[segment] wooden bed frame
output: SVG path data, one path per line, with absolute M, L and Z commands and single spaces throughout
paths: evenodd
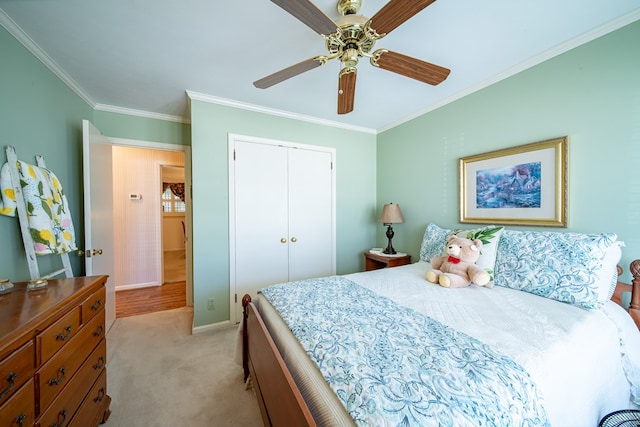
M 249 295 L 245 295 L 241 301 L 244 309 L 243 324 L 243 366 L 245 383 L 250 376 L 258 401 L 263 421 L 265 426 L 317 426 L 308 407 L 295 383 L 260 314 Z M 618 304 L 622 306 L 621 299 L 623 292 L 631 292 L 631 299 L 628 312 L 640 330 L 640 260 L 635 260 L 630 265 L 630 271 L 633 277 L 631 284 L 618 281 L 614 294 L 611 299 Z M 622 274 L 622 268 L 618 265 L 618 275 Z

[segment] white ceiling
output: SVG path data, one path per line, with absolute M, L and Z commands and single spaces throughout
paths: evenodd
M 95 108 L 189 121 L 188 94 L 200 99 L 281 113 L 358 129 L 381 131 L 480 89 L 581 44 L 640 19 L 640 0 L 438 0 L 375 44 L 377 49 L 383 47 L 452 69 L 447 80 L 435 87 L 371 66 L 366 59 L 359 62 L 354 112 L 346 115 L 337 115 L 337 77 L 340 65 L 336 60 L 267 89 L 256 89 L 251 82 L 286 67 L 326 52 L 323 38 L 269 0 L 0 0 L 0 23 L 61 77 Z M 388 0 L 364 0 L 360 14 L 371 18 Z M 332 18 L 337 19 L 336 0 L 314 0 L 315 4 Z

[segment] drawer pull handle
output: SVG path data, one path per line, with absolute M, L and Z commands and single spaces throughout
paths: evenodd
M 95 337 L 101 336 L 104 330 L 104 325 L 102 324 L 100 325 L 99 325 L 97 329 L 93 332 L 93 336 L 97 336 Z
M 64 329 L 66 332 L 66 334 L 61 333 L 57 333 L 56 336 L 56 340 L 59 340 L 64 341 L 69 337 L 71 333 L 72 327 L 73 326 L 69 325 Z
M 27 418 L 25 414 L 21 413 L 16 418 L 15 420 L 16 424 L 22 427 L 24 420 Z
M 66 369 L 63 365 L 58 371 L 59 373 L 58 377 L 49 379 L 48 382 L 49 385 L 56 385 L 56 386 L 63 382 L 65 378 Z
M 10 372 L 6 378 L 6 380 L 9 384 L 7 388 L 0 393 L 0 399 L 5 397 L 13 388 L 15 384 L 15 380 L 17 376 L 17 374 L 13 372 Z
M 59 412 L 58 415 L 57 423 L 52 424 L 50 427 L 62 427 L 66 418 L 67 411 L 66 407 L 65 409 L 61 409 L 63 410 Z
M 102 389 L 101 387 L 98 393 L 98 396 L 93 399 L 94 402 L 100 402 L 104 399 L 105 393 L 105 391 L 104 386 Z
M 100 370 L 104 367 L 105 363 L 105 358 L 104 356 L 100 356 L 98 360 L 98 363 L 94 364 L 93 367 L 96 370 Z
M 100 299 L 98 299 L 95 303 L 90 306 L 91 309 L 95 311 L 97 311 L 101 308 L 102 304 L 102 300 Z

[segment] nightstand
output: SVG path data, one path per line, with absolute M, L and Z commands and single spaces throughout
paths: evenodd
M 411 255 L 395 256 L 387 256 L 380 254 L 375 254 L 368 251 L 364 253 L 365 257 L 365 270 L 367 271 L 385 268 L 400 266 L 408 264 L 411 262 Z

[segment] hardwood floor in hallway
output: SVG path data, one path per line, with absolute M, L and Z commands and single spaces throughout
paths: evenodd
M 156 286 L 138 289 L 120 291 L 116 292 L 116 318 L 126 317 L 130 316 L 180 308 L 186 306 L 186 281 L 169 283 L 160 286 Z
M 125 290 L 116 292 L 116 318 L 119 318 L 179 308 L 186 306 L 186 263 L 184 251 L 167 251 L 164 255 L 164 273 L 165 283 L 161 286 L 156 286 L 137 289 Z

